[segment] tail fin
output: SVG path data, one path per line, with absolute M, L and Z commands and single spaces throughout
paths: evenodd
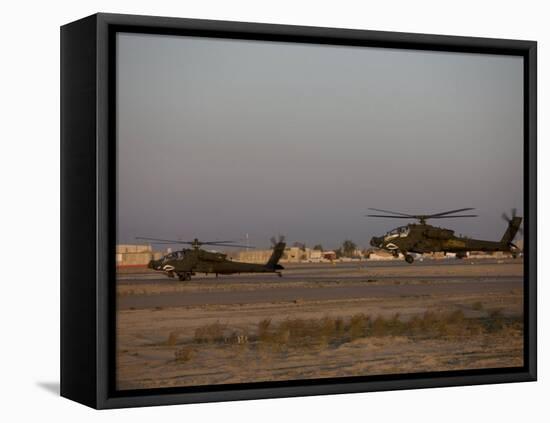
M 513 218 L 509 220 L 508 227 L 501 240 L 501 243 L 508 245 L 512 242 L 518 231 L 520 227 L 522 222 L 522 218 L 520 217 L 513 217 Z
M 266 264 L 267 267 L 277 269 L 283 269 L 282 265 L 277 265 L 282 256 L 284 252 L 285 246 L 286 248 L 286 243 L 282 242 L 278 242 L 274 247 L 273 253 L 272 254 L 270 258 Z

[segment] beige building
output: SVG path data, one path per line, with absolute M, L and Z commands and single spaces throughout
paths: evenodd
M 367 259 L 372 260 L 381 260 L 379 261 L 388 260 L 392 260 L 396 259 L 393 255 L 393 254 L 385 250 L 370 250 L 366 256 Z M 399 254 L 399 258 L 403 258 L 402 254 Z
M 285 252 L 281 260 L 282 262 L 295 263 L 305 261 L 307 261 L 309 253 L 311 250 L 307 248 L 303 249 L 299 247 L 291 247 L 286 249 L 285 248 Z
M 272 253 L 272 250 L 247 250 L 243 251 L 240 251 L 236 257 L 236 261 L 250 263 L 267 263 Z
M 295 246 L 286 248 L 281 259 L 281 263 L 310 263 L 327 262 L 336 260 L 336 252 L 331 250 L 324 251 L 316 250 L 309 248 L 293 247 Z M 268 250 L 253 250 L 241 251 L 233 257 L 236 261 L 252 263 L 266 263 L 269 259 L 273 251 L 272 248 Z M 355 259 L 363 259 L 364 255 L 361 250 L 357 249 L 355 253 Z M 353 260 L 351 259 L 341 259 L 344 260 Z
M 284 253 L 281 259 L 281 263 L 295 263 L 312 261 L 316 260 L 320 261 L 322 258 L 322 252 L 307 248 L 303 249 L 299 247 L 290 247 L 285 249 Z M 235 259 L 240 262 L 257 263 L 267 263 L 273 252 L 272 248 L 267 250 L 254 250 L 240 251 Z
M 150 260 L 160 258 L 163 253 L 153 251 L 151 245 L 141 245 L 121 244 L 116 246 L 116 266 L 121 267 L 146 266 Z
M 320 250 L 311 250 L 309 254 L 309 261 L 314 262 L 319 262 L 323 260 L 323 252 Z

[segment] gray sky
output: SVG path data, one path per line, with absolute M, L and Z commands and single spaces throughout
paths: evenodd
M 151 35 L 119 34 L 117 64 L 118 242 L 133 242 L 136 236 L 215 239 L 240 239 L 248 232 L 252 245 L 267 246 L 270 235 L 285 234 L 288 240 L 335 247 L 347 237 L 366 247 L 372 235 L 381 234 L 408 221 L 364 217 L 370 207 L 415 213 L 441 211 L 464 207 L 476 207 L 479 218 L 434 220 L 432 224 L 441 224 L 473 237 L 500 239 L 506 225 L 499 215 L 515 206 L 522 215 L 523 191 L 523 63 L 520 57 L 453 53 Z

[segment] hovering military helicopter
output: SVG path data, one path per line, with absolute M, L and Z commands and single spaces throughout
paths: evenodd
M 469 251 L 475 251 L 494 252 L 499 251 L 511 253 L 515 259 L 520 250 L 513 242 L 522 222 L 522 218 L 515 215 L 517 210 L 513 209 L 511 218 L 505 214 L 501 215 L 508 223 L 507 229 L 500 241 L 490 241 L 473 239 L 455 235 L 453 230 L 433 226 L 426 223 L 428 219 L 477 217 L 477 215 L 468 214 L 456 215 L 456 213 L 472 210 L 474 208 L 465 208 L 432 214 L 420 215 L 415 215 L 378 209 L 368 208 L 372 210 L 385 213 L 385 215 L 371 214 L 365 216 L 374 217 L 404 219 L 417 219 L 419 223 L 411 223 L 405 226 L 398 227 L 379 237 L 373 237 L 370 242 L 372 246 L 389 251 L 397 258 L 401 252 L 408 263 L 413 263 L 414 257 L 409 253 L 416 253 L 420 254 L 438 252 L 455 253 L 457 258 L 465 258 Z
M 157 260 L 150 260 L 148 267 L 155 270 L 164 272 L 167 276 L 172 278 L 176 276 L 182 281 L 188 281 L 197 273 L 213 274 L 217 276 L 221 274 L 225 275 L 239 273 L 276 273 L 279 277 L 283 276 L 280 271 L 285 268 L 278 263 L 283 254 L 285 247 L 284 237 L 280 236 L 278 242 L 273 236 L 271 240 L 273 244 L 273 252 L 269 260 L 264 264 L 246 263 L 229 260 L 226 254 L 203 250 L 200 246 L 222 246 L 246 248 L 253 248 L 249 246 L 235 244 L 233 241 L 214 241 L 206 242 L 200 241 L 196 238 L 192 241 L 171 240 L 152 238 L 137 237 L 136 239 L 147 241 L 154 244 L 180 244 L 191 245 L 191 249 L 184 249 L 169 253 Z

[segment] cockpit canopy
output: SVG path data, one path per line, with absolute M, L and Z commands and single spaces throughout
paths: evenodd
M 408 226 L 402 226 L 394 229 L 386 233 L 385 238 L 386 240 L 398 237 L 407 237 L 410 231 L 410 230 Z
M 183 258 L 185 254 L 183 251 L 174 251 L 176 252 L 172 252 L 166 255 L 162 258 L 163 261 L 174 260 L 179 260 Z

